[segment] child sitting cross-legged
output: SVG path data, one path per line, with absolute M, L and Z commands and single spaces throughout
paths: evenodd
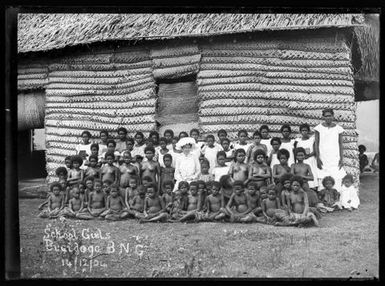
M 224 203 L 222 197 L 220 193 L 221 186 L 219 182 L 213 181 L 212 184 L 211 188 L 212 194 L 208 195 L 205 202 L 206 206 L 206 214 L 205 216 L 208 221 L 223 220 L 226 216 L 226 212 L 224 208 Z
M 198 182 L 194 181 L 190 183 L 190 187 L 188 197 L 188 199 L 187 212 L 178 220 L 182 222 L 193 219 L 200 220 L 202 220 L 203 216 L 203 213 L 199 212 L 201 211 L 201 198 L 198 193 Z
M 47 209 L 43 210 L 38 216 L 41 218 L 58 218 L 60 214 L 64 207 L 64 202 L 65 198 L 63 194 L 60 193 L 62 189 L 62 187 L 59 182 L 55 182 L 51 184 L 50 189 L 51 193 L 49 197 L 48 198 L 48 205 Z
M 349 174 L 347 174 L 342 180 L 342 184 L 340 198 L 340 202 L 342 207 L 350 211 L 354 209 L 358 209 L 360 202 L 358 194 L 358 189 L 352 184 L 354 183 L 353 176 Z
M 230 198 L 230 199 L 225 208 L 226 212 L 226 215 L 230 218 L 230 222 L 235 222 L 240 221 L 240 219 L 245 217 L 248 213 L 250 209 L 247 203 L 247 198 L 245 194 L 244 193 L 244 185 L 242 181 L 235 181 L 233 184 L 233 193 Z
M 146 195 L 146 187 L 142 185 L 140 185 L 137 189 L 137 193 L 129 203 L 128 207 L 129 207 L 128 211 L 129 217 L 140 219 L 144 218 L 144 203 Z
M 166 212 L 170 214 L 172 208 L 173 202 L 173 196 L 174 182 L 170 180 L 165 180 L 162 185 L 163 193 L 161 196 L 161 200 L 163 200 L 165 207 Z
M 198 180 L 201 180 L 205 182 L 206 183 L 210 181 L 214 181 L 214 177 L 213 175 L 209 173 L 210 165 L 209 161 L 205 158 L 203 157 L 201 164 L 201 171 L 199 175 L 198 176 Z
M 64 216 L 68 218 L 76 218 L 79 213 L 83 210 L 84 205 L 84 201 L 82 197 L 80 195 L 80 191 L 78 187 L 79 186 L 74 186 L 71 191 L 72 195 L 72 197 L 69 201 L 69 205 L 63 209 L 62 214 Z
M 173 181 L 175 180 L 174 176 L 175 172 L 175 168 L 173 167 L 172 166 L 172 155 L 167 153 L 167 154 L 164 155 L 163 158 L 164 167 L 160 167 L 160 179 L 159 184 L 161 193 L 165 192 L 164 191 L 163 186 L 163 182 L 168 181 Z
M 280 183 L 282 187 L 280 192 L 281 206 L 282 209 L 287 210 L 289 209 L 289 203 L 291 188 L 291 181 L 290 181 L 293 176 L 294 175 L 290 173 L 286 173 L 280 176 Z M 276 186 L 277 193 L 279 194 L 279 193 Z
M 168 219 L 168 216 L 165 210 L 165 206 L 163 202 L 160 198 L 157 192 L 157 183 L 153 183 L 147 186 L 147 197 L 145 198 L 144 205 L 144 218 L 140 219 L 140 223 L 147 222 L 151 222 L 164 221 Z
M 230 175 L 228 174 L 223 176 L 222 176 L 219 182 L 221 186 L 221 195 L 224 205 L 225 206 L 226 206 L 230 199 L 233 193 L 233 186 Z
M 274 221 L 276 213 L 282 211 L 279 198 L 277 198 L 276 193 L 276 191 L 274 185 L 271 185 L 267 186 L 267 198 L 263 199 L 261 203 L 262 212 L 263 214 L 263 218 L 262 220 L 258 220 L 258 222 L 263 222 L 269 224 L 271 224 L 276 221 Z
M 248 182 L 247 187 L 246 197 L 248 206 L 250 210 L 246 216 L 240 219 L 241 222 L 253 222 L 257 221 L 257 217 L 261 215 L 262 213 L 262 209 L 260 205 L 260 194 L 258 189 L 257 191 L 257 186 L 254 182 L 250 181 L 252 182 Z
M 135 175 L 134 175 L 130 177 L 128 181 L 128 187 L 122 190 L 124 191 L 120 193 L 125 202 L 126 206 L 130 206 L 132 203 L 132 201 L 137 194 L 137 189 L 138 185 L 139 177 Z
M 318 194 L 320 201 L 320 205 L 319 207 L 320 211 L 325 212 L 332 212 L 337 209 L 342 209 L 342 207 L 339 201 L 340 194 L 339 193 L 335 188 L 333 188 L 335 184 L 335 180 L 331 176 L 327 176 L 323 178 L 322 183 L 324 187 Z
M 110 187 L 110 194 L 107 198 L 106 204 L 106 208 L 108 208 L 99 216 L 103 217 L 108 220 L 119 220 L 128 217 L 129 214 L 127 210 L 128 210 L 123 199 L 119 194 L 118 188 L 119 188 L 117 184 L 112 184 Z
M 95 178 L 94 182 L 94 186 L 93 191 L 89 194 L 88 203 L 87 209 L 88 211 L 89 218 L 101 218 L 100 215 L 101 214 L 106 210 L 106 196 L 104 192 L 102 190 L 102 184 L 101 180 Z

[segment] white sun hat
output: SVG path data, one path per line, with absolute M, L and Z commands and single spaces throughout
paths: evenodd
M 194 149 L 196 146 L 195 139 L 191 137 L 183 137 L 185 138 L 181 138 L 176 144 L 176 149 L 181 150 L 183 146 L 188 145 L 186 144 L 190 144 L 192 145 L 192 149 Z

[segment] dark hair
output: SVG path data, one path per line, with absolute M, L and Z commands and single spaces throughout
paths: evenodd
M 99 134 L 100 134 L 100 135 L 104 133 L 104 135 L 105 133 L 108 138 L 108 134 L 109 135 L 107 130 L 101 130 Z
M 226 140 L 230 145 L 230 140 L 228 138 L 224 138 L 221 140 L 221 144 L 223 144 Z
M 279 179 L 280 183 L 283 184 L 284 184 L 284 182 L 288 180 L 291 181 L 291 179 L 293 176 L 293 174 L 291 173 L 286 173 L 282 175 L 281 175 Z
M 91 138 L 92 137 L 90 132 L 88 131 L 84 131 L 81 133 L 81 137 L 85 134 L 89 135 L 87 136 Z
M 246 136 L 247 137 L 248 136 L 248 132 L 246 130 L 243 129 L 241 130 L 238 131 L 238 136 L 239 138 L 240 134 L 244 133 Z
M 93 143 L 92 145 L 91 143 L 90 149 L 94 148 L 95 146 L 99 152 L 99 145 L 97 143 Z
M 107 179 L 103 180 L 103 181 L 99 179 L 95 179 L 94 182 L 94 183 L 98 183 L 97 182 L 102 184 L 105 183 L 106 183 L 110 186 L 113 182 L 111 180 Z
M 64 167 L 58 167 L 55 171 L 55 173 L 58 177 L 60 173 L 64 173 L 65 176 L 69 175 L 68 174 L 67 169 Z
M 197 183 L 199 188 L 199 185 L 204 185 L 204 188 L 206 188 L 206 183 L 202 180 L 198 180 Z
M 293 175 L 295 176 L 292 176 L 290 180 L 291 184 L 295 181 L 297 181 L 300 185 L 302 188 L 303 182 L 303 180 L 301 176 Z
M 126 154 L 130 155 L 128 156 L 132 158 L 131 152 L 129 150 L 125 150 L 121 153 L 122 157 L 126 155 Z
M 267 130 L 269 133 L 269 127 L 267 125 L 263 125 L 259 128 L 259 132 L 262 132 L 262 130 Z
M 86 179 L 85 177 L 83 181 L 86 182 L 90 180 L 90 181 L 94 182 L 95 180 L 96 179 L 92 176 L 87 176 Z
M 174 137 L 174 133 L 173 130 L 169 129 L 166 129 L 163 134 L 164 134 L 164 137 L 166 133 L 168 133 L 172 136 L 170 137 Z
M 206 140 L 209 140 L 207 139 L 212 138 L 215 142 L 215 139 L 213 135 L 211 134 L 210 134 L 206 136 Z
M 254 154 L 254 161 L 258 161 L 256 159 L 258 155 L 264 155 L 262 156 L 266 157 L 266 155 L 265 151 L 261 149 L 257 149 Z
M 220 156 L 224 156 L 226 159 L 227 155 L 226 157 L 226 152 L 222 151 L 218 151 L 220 152 L 217 152 L 216 158 L 218 159 Z
M 304 148 L 302 147 L 299 147 L 295 148 L 294 152 L 296 157 L 297 153 L 301 152 L 305 154 L 306 156 L 306 152 Z
M 167 180 L 162 183 L 162 187 L 165 188 L 167 186 L 171 186 L 172 190 L 174 187 L 174 182 L 170 180 Z
M 274 190 L 276 193 L 276 185 L 274 184 L 269 184 L 269 186 L 268 184 L 266 188 L 267 192 L 271 190 Z
M 72 161 L 72 156 L 66 156 L 64 161 L 68 160 Z
M 194 187 L 198 188 L 198 182 L 197 181 L 193 181 L 191 182 L 189 187 L 191 188 L 191 186 L 196 186 Z
M 249 181 L 246 186 L 248 187 L 251 186 L 255 189 L 257 189 L 258 184 L 254 181 Z
M 214 181 L 209 181 L 204 184 L 206 184 L 206 188 L 208 188 L 212 187 L 212 185 Z
M 94 160 L 98 161 L 98 157 L 95 155 L 90 155 L 88 159 L 90 161 L 92 159 L 96 159 Z
M 229 179 L 232 177 L 228 174 L 226 175 L 224 175 L 220 177 L 219 181 L 220 185 L 224 188 L 230 188 L 233 186 L 229 183 Z
M 354 178 L 353 175 L 349 174 L 345 175 L 342 179 L 342 181 L 343 181 L 347 179 L 351 180 L 351 182 L 354 182 Z
M 172 160 L 172 155 L 168 153 L 167 153 L 163 156 L 163 160 L 167 158 L 170 158 L 168 159 Z
M 186 135 L 187 138 L 189 136 L 187 132 L 183 131 L 182 130 L 179 134 L 179 139 L 180 139 L 182 134 Z
M 274 137 L 270 140 L 270 144 L 272 145 L 274 141 L 279 143 L 281 146 L 281 142 L 282 143 L 280 138 L 278 137 Z
M 149 176 L 145 176 L 142 178 L 142 182 L 144 180 L 149 182 L 153 182 L 153 179 Z
M 118 192 L 119 190 L 119 186 L 116 184 L 112 184 L 109 186 L 110 189 L 115 188 Z
M 285 155 L 288 160 L 290 156 L 290 153 L 287 149 L 283 148 L 281 149 L 279 149 L 277 153 L 277 157 L 279 160 L 281 156 L 284 155 Z
M 326 115 L 324 114 L 327 113 L 332 113 L 330 114 L 334 115 L 334 113 L 333 109 L 326 108 L 328 109 L 324 109 L 322 112 L 322 116 Z
M 117 133 L 118 133 L 122 131 L 126 134 L 127 134 L 127 129 L 123 127 L 121 127 L 117 129 Z
M 366 146 L 361 144 L 361 145 L 358 146 L 358 149 L 363 149 L 364 153 L 366 150 Z
M 84 186 L 85 189 L 86 187 L 86 186 L 84 182 L 79 182 L 77 185 L 79 189 L 81 184 L 83 186 Z
M 280 130 L 282 133 L 285 128 L 289 130 L 290 134 L 291 132 L 291 128 L 289 124 L 283 124 L 280 129 Z
M 108 156 L 112 156 L 115 160 L 115 157 L 114 152 L 109 151 L 105 153 L 105 158 L 106 160 Z
M 178 189 L 179 189 L 184 186 L 188 188 L 189 188 L 189 183 L 186 181 L 180 181 L 178 185 Z
M 199 137 L 200 133 L 198 129 L 194 128 L 190 130 L 190 137 L 193 132 L 199 133 L 198 134 Z
M 329 176 L 325 176 L 327 177 L 324 177 L 322 181 L 322 185 L 326 188 L 326 182 L 328 181 L 332 182 L 333 187 L 335 185 L 335 181 L 333 177 Z
M 155 182 L 151 182 L 152 183 L 147 186 L 147 190 L 149 188 L 153 188 L 155 191 L 156 193 L 158 191 L 157 184 Z
M 158 132 L 153 130 L 153 132 L 152 130 L 149 134 L 149 137 L 153 137 L 151 136 L 156 135 L 158 141 L 159 141 L 159 137 L 160 137 Z
M 144 134 L 142 132 L 138 131 L 138 133 L 137 131 L 134 137 L 136 138 L 138 135 L 142 137 L 143 138 L 144 138 Z
M 158 139 L 159 143 L 161 142 L 165 142 L 167 145 L 167 139 L 165 137 L 161 137 L 160 139 L 159 137 L 159 141 Z
M 73 162 L 78 162 L 80 166 L 82 165 L 83 161 L 82 157 L 78 155 L 76 155 L 74 156 L 71 157 L 71 162 L 73 165 Z
M 305 128 L 309 131 L 310 131 L 310 127 L 309 124 L 305 123 L 301 124 L 299 127 L 299 131 L 301 131 L 301 129 Z
M 221 187 L 221 183 L 216 181 L 213 181 L 209 182 L 205 185 L 207 186 L 210 185 L 208 183 L 212 184 L 211 185 L 211 187 L 215 186 L 220 189 Z
M 201 165 L 201 167 L 204 163 L 205 164 L 210 168 L 210 163 L 207 158 L 204 157 L 202 160 Z
M 62 191 L 62 187 L 60 183 L 58 182 L 53 182 L 50 186 L 50 190 L 52 193 L 54 186 L 55 188 L 55 186 L 59 188 L 60 191 Z
M 115 140 L 111 139 L 108 139 L 107 142 L 107 147 L 111 142 L 114 146 L 115 147 L 116 147 L 116 143 Z
M 240 187 L 244 188 L 244 184 L 243 181 L 237 180 L 235 182 L 234 180 L 233 187 L 238 186 L 242 186 Z
M 131 175 L 129 179 L 129 180 L 134 179 L 135 179 L 135 180 L 138 185 L 139 179 L 140 178 L 136 175 Z
M 260 132 L 258 130 L 253 133 L 253 137 L 254 137 L 258 135 L 260 137 L 262 137 Z
M 234 162 L 236 162 L 236 158 L 239 153 L 244 153 L 246 156 L 246 153 L 244 149 L 240 148 L 238 149 L 236 149 L 234 155 Z
M 226 137 L 227 135 L 227 134 L 226 130 L 222 129 L 220 129 L 217 133 L 218 138 L 220 134 L 225 134 Z
M 135 143 L 133 138 L 130 137 L 126 139 L 126 145 L 127 143 L 127 142 L 131 142 L 134 146 Z
M 155 154 L 155 148 L 151 146 L 146 146 L 144 149 L 144 153 L 147 153 L 145 152 L 150 151 Z

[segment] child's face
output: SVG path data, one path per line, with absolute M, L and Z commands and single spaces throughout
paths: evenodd
M 160 140 L 160 144 L 159 142 L 161 148 L 164 149 L 168 148 L 167 147 L 167 143 L 163 140 L 161 142 Z
M 172 137 L 171 133 L 167 132 L 168 133 L 164 133 L 164 137 L 166 138 L 168 142 L 171 142 L 172 138 Z
M 206 164 L 202 164 L 201 167 L 201 173 L 204 174 L 208 174 L 209 170 L 209 166 Z
M 97 163 L 97 160 L 93 158 L 91 158 L 89 162 L 90 162 L 90 166 L 93 167 L 95 167 Z
M 191 186 L 190 187 L 190 191 L 191 195 L 195 196 L 196 194 L 197 196 L 198 190 L 197 186 L 193 186 L 195 185 Z
M 206 185 L 207 194 L 211 194 L 212 192 L 212 185 L 208 184 L 209 185 Z
M 155 197 L 155 191 L 153 187 L 148 187 L 147 189 L 147 193 L 148 197 L 153 198 Z
M 287 165 L 285 164 L 289 161 L 288 160 L 286 156 L 286 155 L 281 154 L 279 160 L 282 166 L 283 165 Z
M 306 155 L 302 152 L 297 152 L 296 157 L 296 159 L 300 162 L 302 162 L 304 160 L 305 156 Z
M 80 193 L 79 189 L 76 188 L 76 190 L 74 187 L 73 192 L 73 197 L 77 199 L 80 197 Z
M 263 139 L 267 139 L 268 137 L 268 133 L 269 133 L 267 129 L 262 129 L 260 132 Z
M 154 147 L 154 143 L 151 138 L 148 140 L 147 139 L 146 146 L 149 147 Z
M 210 148 L 211 147 L 214 145 L 214 141 L 213 138 L 209 137 L 208 139 L 207 137 L 207 144 Z
M 65 164 L 67 168 L 71 168 L 71 160 L 67 160 L 69 159 L 65 160 Z
M 230 150 L 229 149 L 230 144 L 229 143 L 227 140 L 224 140 L 221 145 L 222 145 L 223 149 L 226 151 Z
M 245 154 L 243 152 L 239 152 L 238 154 L 237 152 L 237 156 L 236 158 L 237 162 L 242 163 L 244 162 L 245 158 Z
M 285 189 L 290 190 L 290 180 L 286 180 L 285 182 L 284 180 L 283 186 Z
M 281 133 L 282 133 L 283 138 L 288 138 L 290 134 L 290 132 L 288 128 L 284 128 Z
M 302 137 L 307 138 L 308 136 L 308 132 L 310 131 L 306 128 L 302 128 L 300 131 L 300 132 L 302 136 Z
M 227 135 L 225 133 L 221 133 L 217 135 L 219 136 L 218 137 L 220 141 L 221 141 L 226 138 L 227 138 Z
M 102 186 L 100 182 L 95 182 L 94 185 L 94 190 L 97 192 L 101 191 Z
M 141 198 L 145 197 L 146 193 L 146 189 L 144 188 L 140 188 L 138 192 L 138 194 Z
M 174 148 L 175 148 L 176 145 L 179 140 L 180 139 L 174 138 L 172 138 L 171 142 Z
M 196 131 L 192 131 L 194 132 L 191 132 L 191 137 L 194 138 L 195 141 L 197 141 L 199 137 L 199 135 Z
M 350 179 L 345 179 L 344 178 L 343 183 L 346 187 L 350 187 L 353 183 Z
M 171 194 L 172 190 L 172 186 L 170 185 L 166 185 L 164 186 L 165 188 L 165 193 L 170 194 Z
M 133 143 L 131 141 L 127 141 L 126 144 L 128 150 L 131 151 L 133 150 Z
M 273 146 L 271 147 L 275 150 L 273 151 L 278 151 L 280 147 L 280 146 L 279 142 L 275 141 L 273 141 L 271 145 Z
M 323 114 L 323 118 L 325 121 L 325 123 L 330 124 L 332 123 L 334 119 L 334 115 L 330 112 L 326 112 Z
M 176 192 L 175 195 L 175 199 L 176 201 L 180 201 L 182 197 L 182 194 L 180 192 Z
M 358 149 L 360 154 L 362 154 L 366 151 L 363 150 L 365 149 L 361 147 L 361 148 Z
M 58 176 L 60 179 L 64 179 L 66 177 L 64 172 L 60 172 L 58 175 Z
M 151 138 L 154 145 L 158 145 L 158 136 L 155 134 L 154 134 L 149 138 Z
M 101 133 L 100 136 L 100 138 L 102 142 L 106 142 L 107 140 L 107 135 L 105 133 Z
M 79 185 L 79 190 L 82 195 L 85 191 L 85 186 L 82 184 Z
M 113 143 L 109 143 L 107 146 L 108 153 L 109 152 L 114 152 L 115 151 L 115 147 Z
M 219 192 L 219 188 L 218 187 L 214 185 L 214 186 L 211 187 L 211 191 L 213 195 L 217 195 Z
M 261 188 L 260 191 L 260 198 L 263 199 L 267 198 L 266 188 L 265 190 L 265 188 Z
M 140 135 L 136 135 L 135 138 L 135 140 L 138 145 L 142 144 L 143 140 L 143 137 Z
M 78 169 L 80 166 L 79 162 L 75 161 L 72 163 L 74 169 Z
M 92 190 L 94 186 L 94 182 L 92 180 L 88 180 L 84 183 L 86 183 L 86 187 L 90 190 Z
M 163 157 L 164 164 L 166 167 L 170 167 L 172 162 L 172 160 L 170 158 L 166 157 L 167 158 Z
M 145 154 L 146 158 L 150 161 L 153 159 L 154 155 L 154 153 L 152 152 L 153 151 L 147 150 Z
M 270 200 L 275 200 L 276 196 L 276 194 L 274 190 L 269 190 L 268 197 Z
M 238 185 L 234 187 L 234 193 L 237 195 L 241 195 L 243 193 L 244 189 L 242 188 L 243 187 Z
M 198 187 L 198 193 L 202 194 L 203 192 L 204 194 L 205 186 L 206 185 L 201 184 L 199 184 Z
M 182 194 L 186 194 L 188 191 L 188 189 L 186 185 L 182 185 L 184 186 L 181 186 L 180 191 Z
M 334 185 L 332 181 L 329 180 L 325 182 L 325 188 L 329 190 L 333 188 L 333 184 Z
M 112 156 L 107 156 L 106 160 L 108 164 L 108 165 L 112 165 L 114 161 L 114 157 Z
M 121 141 L 124 141 L 126 139 L 126 135 L 128 135 L 123 131 L 119 131 L 118 136 Z
M 293 181 L 291 184 L 291 188 L 293 192 L 297 193 L 299 191 L 300 187 L 300 183 L 296 181 Z
M 103 191 L 107 193 L 109 192 L 109 184 L 106 182 L 105 181 L 102 185 Z
M 82 140 L 84 144 L 88 144 L 89 142 L 90 136 L 89 138 L 88 134 L 83 134 L 82 136 Z
M 264 155 L 260 154 L 258 156 L 257 154 L 256 161 L 261 164 L 262 162 L 263 164 L 265 157 L 264 159 Z
M 253 196 L 253 194 L 254 196 L 256 192 L 256 188 L 254 186 L 250 185 L 248 187 L 248 193 Z
M 60 188 L 56 186 L 55 185 L 52 189 L 53 194 L 56 196 L 58 196 L 60 193 Z
M 110 192 L 111 196 L 115 198 L 116 197 L 118 196 L 118 191 L 116 187 L 112 188 L 111 188 Z
M 124 154 L 123 159 L 124 163 L 129 164 L 130 164 L 131 160 L 131 156 L 129 154 L 125 153 L 125 156 Z
M 223 156 L 218 156 L 217 161 L 219 166 L 225 166 L 225 157 Z
M 137 187 L 137 183 L 136 179 L 129 179 L 129 187 L 132 187 L 130 188 L 135 189 Z
M 96 147 L 92 147 L 91 150 L 91 155 L 98 155 L 98 149 Z
M 260 135 L 254 135 L 254 137 L 253 138 L 256 144 L 260 144 L 261 140 L 262 139 Z
M 242 134 L 239 134 L 238 138 L 240 143 L 244 144 L 245 142 L 246 144 L 247 136 L 245 133 L 240 133 Z
M 179 136 L 180 140 L 182 138 L 188 137 L 189 136 L 185 133 L 180 133 Z

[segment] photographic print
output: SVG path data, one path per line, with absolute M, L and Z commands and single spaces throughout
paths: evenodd
M 20 277 L 26 279 L 61 278 L 297 278 L 379 279 L 379 13 L 340 13 L 335 13 L 103 13 L 17 13 L 17 158 L 19 193 Z

